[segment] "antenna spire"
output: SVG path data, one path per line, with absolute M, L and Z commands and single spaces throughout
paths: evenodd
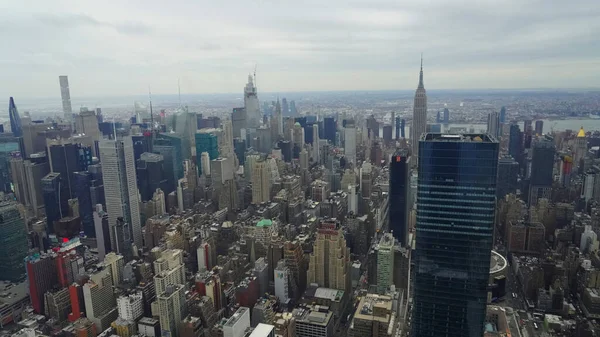
M 421 53 L 421 66 L 420 70 L 419 81 L 418 88 L 424 88 L 423 77 L 423 53 Z
M 151 130 L 155 129 L 154 128 L 153 112 L 152 103 L 152 99 L 150 85 L 149 88 L 149 102 L 150 106 L 151 122 Z
M 178 92 L 179 106 L 181 109 L 181 95 L 180 84 L 180 80 L 178 77 Z

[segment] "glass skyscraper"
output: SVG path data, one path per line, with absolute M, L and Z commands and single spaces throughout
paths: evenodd
M 472 337 L 481 337 L 484 331 L 491 249 L 493 245 L 493 235 L 498 155 L 499 146 L 496 139 L 485 134 L 447 135 L 427 133 L 423 135 L 419 143 L 417 199 L 416 248 L 414 299 L 412 323 L 412 336 L 419 337 L 467 336 Z
M 218 139 L 216 133 L 220 130 L 208 128 L 199 130 L 195 135 L 196 147 L 196 157 L 198 173 L 199 177 L 202 173 L 201 156 L 202 152 L 207 152 L 209 155 L 210 161 L 219 157 L 218 143 Z
M 407 246 L 408 236 L 408 227 L 410 196 L 409 198 L 410 182 L 409 176 L 410 170 L 410 157 L 406 148 L 396 152 L 392 158 L 390 163 L 389 182 L 389 203 L 391 207 L 389 209 L 389 228 L 393 235 L 403 246 Z

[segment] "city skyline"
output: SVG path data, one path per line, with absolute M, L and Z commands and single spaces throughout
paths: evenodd
M 373 4 L 347 4 L 343 2 L 296 4 L 261 3 L 247 8 L 243 3 L 215 4 L 191 4 L 175 1 L 167 5 L 155 4 L 115 3 L 107 5 L 62 1 L 58 5 L 41 2 L 26 8 L 17 3 L 7 6 L 3 23 L 7 27 L 0 34 L 13 51 L 2 60 L 8 77 L 15 79 L 0 86 L 5 96 L 52 97 L 59 93 L 55 77 L 69 74 L 73 97 L 140 94 L 150 85 L 156 93 L 176 92 L 179 78 L 183 93 L 233 93 L 243 91 L 243 79 L 257 67 L 257 87 L 259 92 L 355 90 L 401 90 L 413 88 L 419 53 L 423 51 L 429 87 L 433 89 L 598 87 L 594 79 L 600 71 L 600 65 L 593 57 L 598 51 L 592 42 L 594 28 L 599 26 L 600 7 L 590 0 L 581 0 L 579 6 L 556 4 L 550 8 L 539 1 L 524 3 L 512 1 L 499 6 L 489 2 L 466 1 L 459 3 L 436 0 L 424 4 L 383 1 Z

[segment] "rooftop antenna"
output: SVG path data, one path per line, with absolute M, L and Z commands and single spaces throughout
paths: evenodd
M 180 80 L 178 77 L 178 90 L 179 104 L 180 109 L 181 107 L 181 95 L 180 84 Z
M 149 102 L 150 106 L 151 122 L 151 131 L 154 130 L 153 112 L 152 103 L 152 99 L 150 85 L 149 87 Z
M 257 88 L 256 73 L 257 68 L 257 64 L 255 62 L 254 75 L 254 84 L 255 88 Z
M 116 125 L 114 117 L 113 120 L 113 133 L 114 139 L 115 141 L 117 140 Z

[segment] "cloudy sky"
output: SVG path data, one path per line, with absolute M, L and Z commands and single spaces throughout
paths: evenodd
M 370 1 L 314 0 L 217 0 L 144 0 L 112 1 L 23 0 L 0 2 L 0 38 L 2 42 L 0 96 L 50 97 L 59 95 L 58 75 L 69 74 L 72 96 L 88 97 L 95 96 L 143 94 L 150 85 L 155 93 L 176 93 L 179 77 L 183 93 L 241 92 L 248 75 L 257 64 L 259 90 L 271 92 L 334 90 L 380 90 L 415 89 L 417 82 L 420 53 L 424 52 L 425 86 L 430 89 L 509 88 L 573 88 L 600 87 L 600 0 L 374 0 Z

